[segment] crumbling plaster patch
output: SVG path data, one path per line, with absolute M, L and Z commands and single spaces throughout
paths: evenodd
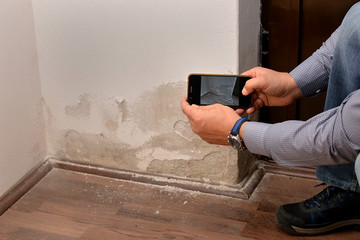
M 65 158 L 125 169 L 137 170 L 158 173 L 230 183 L 237 183 L 239 179 L 238 158 L 236 151 L 228 147 L 207 144 L 191 131 L 189 124 L 180 107 L 180 100 L 186 91 L 186 82 L 182 81 L 175 83 L 167 83 L 145 93 L 135 100 L 128 100 L 117 97 L 86 93 L 80 96 L 78 102 L 64 107 L 64 113 L 71 122 L 77 121 L 86 124 L 93 121 L 95 128 L 78 129 L 69 125 L 65 128 L 59 129 L 49 107 L 46 107 L 49 139 L 54 155 Z

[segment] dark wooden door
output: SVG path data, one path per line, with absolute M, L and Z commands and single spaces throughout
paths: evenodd
M 262 66 L 270 68 L 279 71 L 289 72 L 321 46 L 321 45 L 341 23 L 348 9 L 359 0 L 344 0 L 340 1 L 336 0 L 262 0 L 262 23 L 264 31 L 263 38 L 263 51 Z M 273 123 L 292 119 L 305 120 L 323 111 L 326 92 L 315 97 L 302 99 L 287 107 L 280 107 L 265 108 L 260 111 L 260 120 L 263 121 Z

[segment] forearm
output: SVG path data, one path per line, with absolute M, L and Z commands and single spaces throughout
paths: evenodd
M 359 111 L 360 101 L 360 91 L 356 91 L 343 102 L 340 107 L 327 111 L 314 117 L 307 121 L 288 121 L 276 124 L 269 124 L 253 122 L 247 123 L 243 128 L 241 133 L 247 147 L 251 152 L 271 157 L 278 163 L 282 165 L 297 166 L 314 166 L 343 164 L 355 161 L 357 155 L 360 148 L 360 128 L 357 126 L 360 121 Z
M 312 96 L 317 94 L 322 91 L 326 90 L 333 56 L 336 43 L 338 37 L 339 29 L 337 29 L 327 40 L 322 46 L 307 59 L 292 71 L 291 70 L 290 75 L 294 78 L 301 90 L 304 96 Z

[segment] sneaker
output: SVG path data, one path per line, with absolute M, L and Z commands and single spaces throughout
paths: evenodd
M 324 189 L 323 191 L 311 198 L 302 202 L 284 205 L 278 208 L 276 214 L 276 222 L 281 229 L 290 234 L 299 235 L 315 235 L 324 234 L 337 229 L 347 226 L 356 226 L 359 231 L 360 229 L 360 193 L 350 191 L 346 191 L 336 187 L 331 186 Z

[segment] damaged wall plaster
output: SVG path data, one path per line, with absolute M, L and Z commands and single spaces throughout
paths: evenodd
M 260 1 L 248 0 L 231 0 L 227 1 L 207 0 L 194 1 L 190 0 L 157 0 L 153 1 L 139 0 L 81 1 L 49 1 L 33 0 L 41 80 L 47 127 L 48 150 L 49 154 L 65 158 L 120 168 L 207 179 L 229 183 L 237 183 L 243 174 L 238 170 L 245 172 L 252 159 L 247 156 L 242 156 L 239 162 L 236 151 L 228 147 L 209 145 L 192 133 L 186 118 L 180 109 L 180 100 L 186 93 L 186 76 L 192 72 L 221 73 L 237 73 L 257 65 L 258 57 L 258 41 L 260 14 Z M 239 19 L 246 19 L 246 26 L 239 26 Z M 247 33 L 240 35 L 240 30 Z
M 163 84 L 152 91 L 147 91 L 134 102 L 120 101 L 114 97 L 97 96 L 93 94 L 85 94 L 80 96 L 78 104 L 65 107 L 65 112 L 76 121 L 87 122 L 91 119 L 101 119 L 102 131 L 95 133 L 87 133 L 69 129 L 64 130 L 60 133 L 50 125 L 49 129 L 52 133 L 60 136 L 55 138 L 56 151 L 55 155 L 66 158 L 80 160 L 114 167 L 167 174 L 208 179 L 226 182 L 238 182 L 237 153 L 227 147 L 215 146 L 210 146 L 193 133 L 179 106 L 179 96 L 186 91 L 184 82 Z M 78 109 L 78 114 L 66 111 L 70 109 Z M 137 132 L 138 137 L 133 136 L 133 131 Z M 221 172 L 217 167 L 221 165 Z
M 239 172 L 237 152 L 228 147 L 207 144 L 192 132 L 189 124 L 181 111 L 179 104 L 179 97 L 184 91 L 184 82 L 165 84 L 152 91 L 148 91 L 135 102 L 120 101 L 114 97 L 99 96 L 92 94 L 80 95 L 78 104 L 65 107 L 65 113 L 76 121 L 86 124 L 93 119 L 99 119 L 95 122 L 101 122 L 102 130 L 96 133 L 88 133 L 71 129 L 66 129 L 59 131 L 57 127 L 51 124 L 48 127 L 51 135 L 56 137 L 49 143 L 54 147 L 55 155 L 64 158 L 89 162 L 107 166 L 165 174 L 175 175 L 192 178 L 207 179 L 214 181 L 229 183 L 237 183 L 243 176 L 250 166 L 253 159 L 252 155 L 242 154 L 242 171 Z M 69 109 L 77 109 L 77 111 L 66 111 Z M 245 167 L 246 162 L 249 166 Z

